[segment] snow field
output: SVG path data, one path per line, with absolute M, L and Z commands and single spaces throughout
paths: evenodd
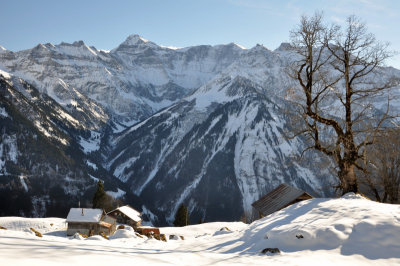
M 65 236 L 66 223 L 64 219 L 56 218 L 36 218 L 0 217 L 0 225 L 10 230 L 0 230 L 0 265 L 85 265 L 89 264 L 104 265 L 123 265 L 127 264 L 146 265 L 317 265 L 400 265 L 400 243 L 398 239 L 400 232 L 400 206 L 376 203 L 354 194 L 350 194 L 338 199 L 313 199 L 293 205 L 248 225 L 238 222 L 214 222 L 177 228 L 173 227 L 160 228 L 160 232 L 167 235 L 184 236 L 184 241 L 177 237 L 166 242 L 138 237 L 130 226 L 126 226 L 124 230 L 119 230 L 107 240 L 99 236 L 94 236 L 87 239 Z M 266 248 L 280 248 L 281 254 L 261 254 L 260 251 Z M 43 234 L 41 239 L 28 230 L 31 226 Z
M 0 217 L 0 225 L 6 228 L 10 231 L 30 231 L 29 227 L 30 228 L 34 228 L 39 231 L 43 234 L 60 230 L 67 230 L 67 225 L 65 221 L 67 219 L 57 218 L 34 218 L 12 217 Z

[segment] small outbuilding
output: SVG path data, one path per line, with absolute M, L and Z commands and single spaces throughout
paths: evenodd
M 116 228 L 116 221 L 114 218 L 107 216 L 103 210 L 99 209 L 77 208 L 71 208 L 66 220 L 68 224 L 67 233 L 68 236 L 74 235 L 77 232 L 88 236 L 97 235 L 103 232 L 106 235 L 111 235 L 115 232 Z
M 144 235 L 160 235 L 160 231 L 159 228 L 150 227 L 146 226 L 140 226 L 142 227 L 138 227 L 137 230 L 138 233 Z
M 276 188 L 272 191 L 253 203 L 252 204 L 253 208 L 259 213 L 259 217 L 261 218 L 280 210 L 288 206 L 301 201 L 313 198 L 311 195 L 301 190 L 291 186 L 285 184 L 281 184 Z
M 126 224 L 136 228 L 141 225 L 140 224 L 142 219 L 141 218 L 141 213 L 137 211 L 128 205 L 124 205 L 126 206 L 118 207 L 118 208 L 107 213 L 107 215 L 114 218 L 119 223 Z

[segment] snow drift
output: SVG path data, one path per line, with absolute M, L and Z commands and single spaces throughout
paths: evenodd
M 231 251 L 236 251 L 257 253 L 267 247 L 277 247 L 286 252 L 294 252 L 302 250 L 327 250 L 338 249 L 342 255 L 351 255 L 358 254 L 370 259 L 400 257 L 400 243 L 398 239 L 400 232 L 400 205 L 383 204 L 371 201 L 359 195 L 350 193 L 338 199 L 313 199 L 298 203 L 266 217 L 251 224 L 242 237 L 243 244 L 236 247 Z

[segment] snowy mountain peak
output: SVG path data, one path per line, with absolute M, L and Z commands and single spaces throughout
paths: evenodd
M 45 45 L 40 43 L 41 44 L 36 45 L 32 50 L 33 51 L 39 51 L 48 50 L 48 49 Z
M 0 45 L 0 53 L 6 51 L 7 51 L 7 49 Z
M 90 47 L 83 42 L 81 39 L 80 41 L 76 41 L 71 44 L 67 43 L 61 43 L 60 45 L 56 46 L 59 53 L 68 54 L 73 56 L 77 56 L 79 55 L 92 57 L 97 55 L 98 50 L 93 46 Z
M 77 46 L 78 47 L 86 45 L 85 44 L 81 39 L 80 41 L 76 41 L 72 43 L 73 46 Z
M 160 48 L 160 46 L 152 42 L 147 40 L 136 34 L 132 35 L 129 35 L 124 42 L 123 42 L 116 48 L 111 51 L 112 52 L 134 53 L 145 50 L 149 48 L 152 48 L 156 49 Z
M 237 47 L 243 50 L 247 50 L 248 49 L 243 46 L 239 44 L 233 42 L 229 44 Z
M 290 43 L 284 42 L 282 43 L 281 43 L 279 47 L 276 49 L 274 50 L 277 51 L 287 51 L 291 49 L 292 47 Z
M 71 47 L 71 46 L 78 47 L 87 46 L 83 40 L 78 40 L 80 41 L 75 41 L 72 43 L 62 42 L 59 44 L 55 46 L 53 44 L 49 43 L 46 44 L 46 47 L 53 47 L 51 48 L 58 47 L 66 47 L 64 46 Z
M 251 50 L 270 50 L 262 44 L 258 44 L 257 42 L 256 47 L 255 45 L 252 49 L 251 47 Z
M 246 50 L 247 53 L 246 53 L 245 57 L 250 58 L 255 56 L 256 57 L 260 56 L 258 55 L 263 55 L 263 56 L 267 55 L 271 55 L 275 54 L 275 53 L 263 45 L 261 44 L 257 44 L 257 45 L 253 47 L 250 49 Z
M 46 43 L 45 46 L 48 47 L 55 48 L 56 46 L 54 44 L 50 43 Z
M 121 44 L 129 46 L 134 46 L 148 43 L 152 44 L 153 43 L 145 39 L 139 35 L 137 34 L 132 34 L 134 35 L 129 35 L 126 40 Z

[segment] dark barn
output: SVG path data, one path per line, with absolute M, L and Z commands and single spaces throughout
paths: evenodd
M 288 206 L 301 201 L 313 198 L 312 196 L 305 192 L 299 189 L 290 186 L 285 184 L 281 184 L 276 188 L 272 191 L 253 203 L 252 204 L 253 208 L 258 211 L 260 218 L 264 217 L 275 212 L 280 210 Z

